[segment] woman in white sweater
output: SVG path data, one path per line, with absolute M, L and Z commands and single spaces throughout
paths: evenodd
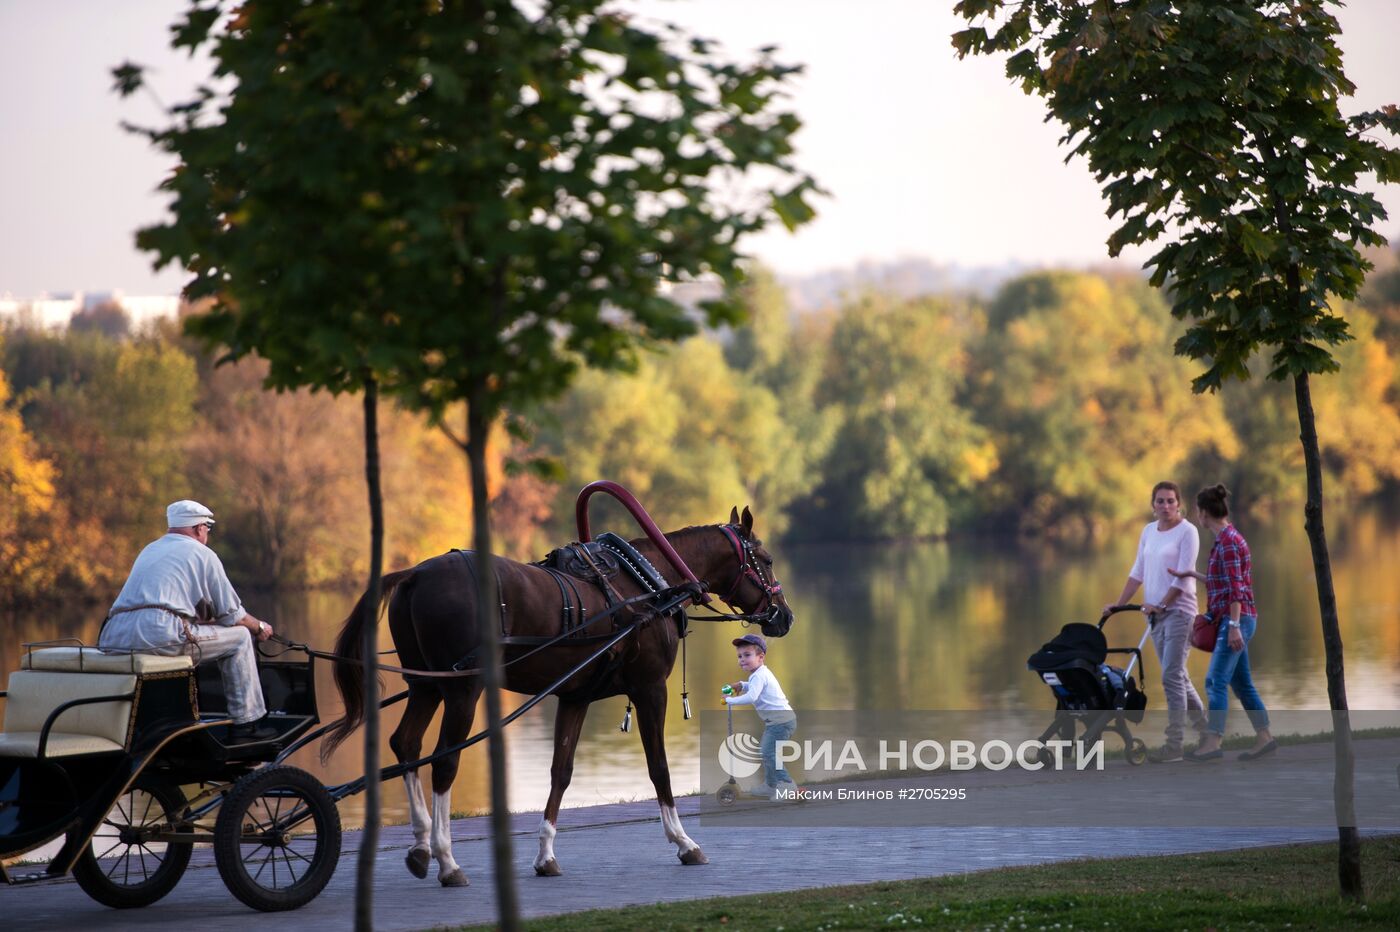
M 1144 526 L 1139 539 L 1135 561 L 1118 599 L 1104 609 L 1129 602 L 1141 586 L 1143 590 L 1143 604 L 1162 671 L 1162 685 L 1169 715 L 1163 747 L 1149 756 L 1150 761 L 1161 763 L 1183 760 L 1184 720 L 1188 712 L 1197 731 L 1205 730 L 1204 706 L 1186 670 L 1191 625 L 1197 610 L 1195 578 L 1174 576 L 1171 571 L 1194 570 L 1199 550 L 1198 528 L 1185 519 L 1179 486 L 1165 480 L 1153 487 L 1152 504 L 1155 520 Z

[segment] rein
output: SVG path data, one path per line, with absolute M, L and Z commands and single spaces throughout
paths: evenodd
M 634 624 L 633 629 L 659 615 L 666 615 L 678 608 L 686 601 L 695 600 L 702 591 L 698 584 L 686 583 L 655 593 L 645 593 L 628 598 L 593 616 L 577 627 L 569 629 L 538 644 L 524 654 L 502 664 L 503 668 L 518 663 L 567 638 L 576 637 L 579 631 L 634 605 L 645 602 L 656 602 L 665 598 L 673 600 L 672 604 L 654 610 L 650 615 Z M 479 667 L 441 671 L 420 670 L 379 663 L 377 669 L 401 674 L 406 677 L 451 678 L 479 675 L 484 671 Z M 292 641 L 275 633 L 270 639 L 284 645 L 287 650 L 304 651 L 308 656 L 362 667 L 366 665 L 365 660 L 346 657 L 332 652 L 319 650 L 302 643 Z M 502 642 L 502 646 L 512 646 L 508 636 Z M 590 636 L 599 639 L 608 638 L 609 634 Z
M 741 583 L 747 579 L 757 585 L 764 593 L 765 607 L 760 611 L 745 614 L 720 612 L 707 603 L 701 607 L 713 613 L 710 617 L 691 618 L 698 621 L 739 621 L 745 623 L 762 623 L 774 621 L 780 610 L 775 598 L 782 594 L 782 585 L 770 574 L 766 574 L 760 562 L 754 558 L 752 543 L 733 526 L 726 524 L 718 527 L 734 549 L 739 565 L 734 581 L 720 600 L 733 607 L 732 599 Z

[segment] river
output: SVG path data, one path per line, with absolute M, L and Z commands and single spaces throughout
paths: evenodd
M 1132 562 L 1135 532 L 1108 541 L 1079 547 L 977 540 L 951 542 L 777 547 L 777 569 L 797 618 L 789 637 L 771 642 L 768 662 L 797 709 L 920 710 L 1054 708 L 1050 692 L 1025 667 L 1025 659 L 1069 621 L 1096 621 L 1098 609 L 1117 594 Z M 1371 510 L 1353 514 L 1335 506 L 1328 515 L 1331 552 L 1345 644 L 1348 697 L 1352 709 L 1400 709 L 1400 519 Z M 1326 709 L 1327 701 L 1322 644 L 1310 554 L 1299 509 L 1266 522 L 1246 521 L 1240 526 L 1251 543 L 1261 628 L 1250 648 L 1256 684 L 1272 709 Z M 652 797 L 637 732 L 620 733 L 623 699 L 595 703 L 587 719 L 565 807 Z M 511 809 L 540 810 L 548 792 L 554 700 L 547 700 L 508 729 Z M 248 599 L 250 608 L 292 638 L 328 648 L 357 593 L 316 592 Z M 718 685 L 739 677 L 729 640 L 741 631 L 736 625 L 698 624 L 688 640 L 688 679 L 694 708 L 718 708 Z M 68 636 L 94 639 L 100 618 L 45 611 L 0 617 L 0 669 L 16 669 L 21 642 Z M 698 730 L 681 716 L 679 663 L 671 682 L 667 747 L 677 794 L 698 788 Z M 488 799 L 484 744 L 466 752 L 453 793 L 458 812 L 479 812 Z M 362 748 L 352 739 L 323 767 L 313 749 L 300 752 L 293 761 L 332 785 L 359 774 Z M 1143 629 L 1135 616 L 1117 615 L 1108 626 L 1110 644 L 1135 645 Z M 337 716 L 340 707 L 325 664 L 318 671 L 318 695 L 324 721 Z M 401 782 L 384 787 L 385 821 L 408 820 Z M 1148 647 L 1149 708 L 1160 708 L 1157 663 Z M 1189 671 L 1202 693 L 1207 655 L 1193 650 Z M 341 803 L 346 826 L 360 824 L 362 796 Z M 398 706 L 386 711 L 385 736 L 397 722 Z M 387 676 L 387 689 L 401 689 L 399 677 Z M 1210 536 L 1203 532 L 1202 567 Z M 510 695 L 507 711 L 522 700 Z

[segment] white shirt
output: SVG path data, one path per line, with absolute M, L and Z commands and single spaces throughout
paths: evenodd
M 765 665 L 760 665 L 750 676 L 746 682 L 744 693 L 725 697 L 726 704 L 752 704 L 757 711 L 785 711 L 792 712 L 792 708 L 776 678 Z
M 1195 525 L 1184 519 L 1168 531 L 1158 531 L 1156 521 L 1147 524 L 1141 533 L 1136 559 L 1129 576 L 1142 582 L 1145 602 L 1154 606 L 1167 603 L 1175 588 L 1181 592 L 1167 607 L 1171 610 L 1181 610 L 1193 615 L 1197 612 L 1196 582 L 1193 577 L 1176 578 L 1167 572 L 1168 567 L 1181 571 L 1195 570 L 1199 549 L 1199 533 Z
M 183 619 L 231 627 L 248 614 L 228 579 L 221 562 L 213 550 L 190 536 L 168 533 L 144 548 L 134 563 L 128 578 L 112 607 L 99 640 L 100 648 L 143 650 L 164 648 L 185 641 Z

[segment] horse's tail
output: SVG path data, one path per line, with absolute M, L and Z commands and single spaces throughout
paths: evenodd
M 323 764 L 338 746 L 360 725 L 365 716 L 365 699 L 363 661 L 363 640 L 366 620 L 377 625 L 380 607 L 390 598 L 397 586 L 412 574 L 411 568 L 382 576 L 380 605 L 373 606 L 373 615 L 368 610 L 369 591 L 362 595 L 345 621 L 337 638 L 334 651 L 338 659 L 333 663 L 333 677 L 343 700 L 345 711 L 344 717 L 327 732 L 322 744 L 321 757 Z

